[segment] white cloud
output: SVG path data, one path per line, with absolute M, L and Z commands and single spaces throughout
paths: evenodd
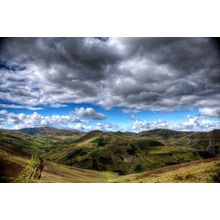
M 31 128 L 34 127 L 42 127 L 49 126 L 59 128 L 72 129 L 76 129 L 84 131 L 89 131 L 97 129 L 99 130 L 108 131 L 118 130 L 119 126 L 115 124 L 109 123 L 96 123 L 94 126 L 90 124 L 86 121 L 81 119 L 78 115 L 74 115 L 71 113 L 68 115 L 55 115 L 45 116 L 38 114 L 40 113 L 35 112 L 32 114 L 26 114 L 22 113 L 16 114 L 12 112 L 8 112 L 7 110 L 0 110 L 0 127 L 2 128 L 6 128 L 9 126 L 13 129 Z
M 67 128 L 73 123 L 83 123 L 85 122 L 78 117 L 79 116 L 69 115 L 59 115 L 43 116 L 35 112 L 32 114 L 25 114 L 23 113 L 17 114 L 10 112 L 5 111 L 7 110 L 3 110 L 1 111 L 0 112 L 0 127 L 6 127 L 10 125 L 11 125 L 13 129 L 18 129 L 30 127 L 38 127 L 49 126 L 61 128 Z
M 72 124 L 68 125 L 68 128 L 71 129 L 75 129 L 83 131 L 87 131 L 86 132 L 94 129 L 91 127 L 93 126 L 82 123 L 75 123 L 77 124 Z
M 95 112 L 96 111 L 92 108 L 86 108 L 82 107 L 80 108 L 76 108 L 75 111 L 76 114 L 81 117 L 86 117 L 91 118 L 95 120 L 102 120 L 106 118 L 106 116 L 104 114 Z
M 205 108 L 200 108 L 199 111 L 200 115 L 208 116 L 211 117 L 220 117 L 220 107 L 213 107 L 211 108 L 207 107 L 203 107 Z
M 7 112 L 6 110 L 0 110 L 0 114 L 4 115 L 8 113 Z
M 110 123 L 96 123 L 95 127 L 93 128 L 97 130 L 108 131 L 115 131 L 119 130 L 120 127 L 118 125 Z
M 220 127 L 220 121 L 217 121 L 211 120 L 201 116 L 199 117 L 188 116 L 186 121 L 181 123 L 173 123 L 163 120 L 158 120 L 155 122 L 148 122 L 145 120 L 135 120 L 132 124 L 130 130 L 135 132 L 139 132 L 147 130 L 158 129 L 167 129 L 183 131 L 209 131 L 215 129 L 219 129 Z
M 38 110 L 42 110 L 44 108 L 38 107 L 25 106 L 21 105 L 9 104 L 0 104 L 0 108 L 5 108 L 20 109 L 25 109 L 34 110 L 32 111 L 36 110 L 34 111 Z
M 83 120 L 78 116 L 71 113 L 68 115 L 57 115 L 43 116 L 36 112 L 32 114 L 27 114 L 21 113 L 17 114 L 4 110 L 0 110 L 0 128 L 6 128 L 10 127 L 14 129 L 18 129 L 32 127 L 41 127 L 48 126 L 60 128 L 73 129 L 78 129 L 84 131 L 88 131 L 96 129 L 106 131 L 117 131 L 119 130 L 123 131 L 127 131 L 140 132 L 146 130 L 150 130 L 160 128 L 166 129 L 170 129 L 182 131 L 208 131 L 220 128 L 220 120 L 212 120 L 203 116 L 187 116 L 186 122 L 178 123 L 172 123 L 165 120 L 158 120 L 154 122 L 149 122 L 146 120 L 140 120 L 135 117 L 131 125 L 127 127 L 120 127 L 119 125 L 105 122 L 103 123 L 97 123 L 93 125 L 88 122 Z

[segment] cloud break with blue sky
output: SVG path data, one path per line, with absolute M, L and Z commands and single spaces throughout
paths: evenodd
M 87 131 L 98 129 L 105 131 L 125 131 L 140 132 L 140 131 L 160 128 L 189 131 L 207 131 L 220 128 L 220 53 L 219 40 L 215 38 L 109 38 L 105 37 L 91 38 L 0 38 L 0 128 L 15 129 L 34 127 L 43 127 L 47 126 L 65 129 L 76 129 Z

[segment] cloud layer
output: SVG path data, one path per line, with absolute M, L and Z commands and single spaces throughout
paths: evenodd
M 200 114 L 215 117 L 220 117 L 220 75 L 219 52 L 213 39 L 205 38 L 112 38 L 108 39 L 96 38 L 10 38 L 5 40 L 0 51 L 0 89 L 0 95 L 2 99 L 19 105 L 31 107 L 42 106 L 49 106 L 56 107 L 68 105 L 68 103 L 91 103 L 99 105 L 105 108 L 122 107 L 125 111 L 154 110 L 170 111 L 183 108 L 200 108 Z
M 78 117 L 73 115 L 59 115 L 43 116 L 35 112 L 31 114 L 26 114 L 22 113 L 16 114 L 12 112 L 9 112 L 5 110 L 1 110 L 0 113 L 0 127 L 5 127 L 10 126 L 14 129 L 19 129 L 29 127 L 42 127 L 49 126 L 61 128 L 71 128 L 72 124 L 75 123 L 86 123 Z
M 141 120 L 137 119 L 134 121 L 129 129 L 130 131 L 139 132 L 147 130 L 160 129 L 158 128 L 164 129 L 168 129 L 182 131 L 210 131 L 216 129 L 218 129 L 220 126 L 220 121 L 214 121 L 209 119 L 205 117 L 199 116 L 194 117 L 192 116 L 188 116 L 187 120 L 185 122 L 179 123 L 171 123 L 165 120 L 158 120 L 154 122 L 148 122 L 145 120 Z
M 76 129 L 84 131 L 98 130 L 109 131 L 127 131 L 138 132 L 160 128 L 166 129 L 170 129 L 182 131 L 209 131 L 220 127 L 220 121 L 211 120 L 203 116 L 198 116 L 194 117 L 192 116 L 188 116 L 186 121 L 181 123 L 171 123 L 167 121 L 163 120 L 158 120 L 154 122 L 149 122 L 146 120 L 141 120 L 133 116 L 131 117 L 133 121 L 131 124 L 125 127 L 121 127 L 121 125 L 104 122 L 103 123 L 99 122 L 92 125 L 87 121 L 83 120 L 79 117 L 71 112 L 67 115 L 59 115 L 43 116 L 36 112 L 29 114 L 20 113 L 18 114 L 4 110 L 0 110 L 0 127 L 5 128 L 9 126 L 14 129 L 18 129 L 30 127 L 43 127 L 47 126 L 65 129 Z
M 54 127 L 64 129 L 77 129 L 83 131 L 89 131 L 97 129 L 99 130 L 108 131 L 116 130 L 120 127 L 111 123 L 103 122 L 105 123 L 96 123 L 92 126 L 88 121 L 84 120 L 83 120 L 75 114 L 75 116 L 72 111 L 67 115 L 57 115 L 45 116 L 38 114 L 40 113 L 35 112 L 31 114 L 26 114 L 22 113 L 16 114 L 12 112 L 8 112 L 7 110 L 0 110 L 0 127 L 4 128 L 8 128 L 9 127 L 15 129 L 29 128 L 38 127 Z M 95 115 L 95 119 L 100 119 L 100 115 L 98 113 L 98 117 L 97 115 Z M 77 108 L 75 112 L 79 112 Z M 91 111 L 95 114 L 97 114 L 96 112 Z

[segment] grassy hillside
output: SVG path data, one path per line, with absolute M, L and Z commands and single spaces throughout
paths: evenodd
M 44 163 L 44 167 L 41 174 L 41 178 L 37 181 L 40 182 L 49 182 L 47 183 L 56 182 L 62 182 L 87 183 L 92 183 L 111 182 L 113 178 L 117 178 L 117 174 L 110 172 L 101 172 L 92 170 L 80 169 L 75 167 L 71 167 L 47 161 L 47 162 Z
M 117 173 L 84 169 L 77 168 L 55 163 L 47 160 L 43 160 L 38 157 L 27 158 L 10 154 L 4 155 L 4 159 L 2 161 L 3 152 L 0 150 L 0 164 L 6 166 L 1 166 L 0 175 L 0 182 L 58 182 L 73 182 L 77 183 L 79 182 L 83 183 L 90 182 L 141 182 L 155 182 L 153 183 L 162 182 L 220 182 L 220 158 L 217 158 L 202 160 L 174 165 L 167 166 L 149 171 L 127 175 L 118 175 Z
M 20 129 L 19 132 L 22 133 L 32 135 L 47 135 L 55 137 L 58 136 L 70 136 L 77 135 L 85 133 L 84 132 L 77 130 L 68 130 L 60 129 L 49 127 L 40 127 L 38 128 L 28 128 Z
M 20 151 L 28 153 L 44 153 L 56 148 L 64 146 L 65 144 L 72 143 L 82 135 L 81 133 L 79 134 L 71 134 L 73 135 L 62 134 L 62 129 L 59 135 L 54 135 L 54 136 L 46 134 L 38 134 L 32 135 L 24 133 L 21 131 L 16 131 L 16 132 L 8 130 L 0 130 L 0 146 L 6 150 L 12 150 Z
M 17 152 L 13 151 L 6 151 L 2 148 L 0 148 L 0 182 L 13 182 L 19 179 L 20 177 L 20 176 L 27 165 L 31 157 L 20 151 Z
M 185 132 L 177 131 L 166 129 L 156 129 L 152 130 L 140 132 L 139 134 L 137 134 L 138 136 L 147 137 L 156 138 L 160 139 L 179 138 L 187 135 L 193 133 L 191 132 Z
M 203 183 L 220 183 L 220 158 L 212 158 L 214 159 L 209 159 L 180 164 L 178 165 L 168 166 L 161 168 L 156 169 L 152 171 L 140 173 L 141 174 L 133 174 L 125 176 L 121 176 L 114 179 L 113 182 L 124 182 L 153 183 L 194 183 L 198 182 Z
M 176 131 L 165 129 L 157 129 L 153 130 L 141 132 L 136 136 L 140 136 L 148 138 L 153 138 L 161 141 L 162 140 L 166 145 L 179 146 L 189 146 L 193 148 L 204 150 L 208 150 L 207 149 L 211 142 L 211 144 L 214 150 L 210 150 L 210 152 L 216 152 L 213 154 L 219 153 L 220 155 L 220 129 L 216 129 L 212 131 L 208 132 L 186 132 Z
M 47 158 L 66 165 L 70 166 L 101 171 L 110 171 L 117 172 L 121 174 L 131 173 L 135 171 L 136 167 L 140 164 L 144 165 L 144 156 L 149 148 L 153 146 L 160 146 L 164 145 L 160 142 L 151 140 L 146 140 L 142 138 L 131 138 L 115 134 L 109 133 L 104 133 L 100 131 L 93 131 L 80 138 L 77 142 L 67 147 L 60 150 L 56 150 L 48 154 Z
M 211 157 L 212 155 L 205 151 L 191 148 L 192 147 L 167 145 L 162 142 L 148 138 L 136 136 L 129 136 L 119 135 L 116 133 L 109 133 L 98 131 L 93 131 L 81 137 L 74 143 L 67 146 L 61 149 L 55 149 L 44 156 L 46 158 L 55 162 L 64 164 L 69 166 L 102 171 L 109 171 L 116 172 L 121 175 L 155 169 L 159 167 L 202 159 Z
M 27 131 L 18 131 L 0 130 L 0 181 L 3 182 L 207 182 L 218 182 L 219 160 L 216 155 L 207 150 L 207 145 L 211 137 L 215 142 L 215 146 L 219 147 L 218 139 L 220 135 L 219 129 L 211 132 L 179 132 L 159 129 L 140 133 L 141 134 L 114 132 L 104 132 L 96 130 L 85 134 L 75 132 L 49 128 L 40 128 Z

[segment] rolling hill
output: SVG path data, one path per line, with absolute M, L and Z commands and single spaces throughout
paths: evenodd
M 191 132 L 185 132 L 177 131 L 166 129 L 153 129 L 155 130 L 144 131 L 139 133 L 138 136 L 147 137 L 157 138 L 164 139 L 175 138 L 179 138 L 187 135 L 193 133 Z
M 68 130 L 60 129 L 49 127 L 41 127 L 37 128 L 24 128 L 19 130 L 19 132 L 26 134 L 33 135 L 48 135 L 53 136 L 53 137 L 62 135 L 66 136 L 77 135 L 83 134 L 84 132 L 77 130 L 73 129 L 75 130 Z
M 159 129 L 155 130 L 142 132 L 138 134 L 133 133 L 129 134 L 118 132 L 106 132 L 95 130 L 87 133 L 83 133 L 79 131 L 69 131 L 50 128 L 30 128 L 16 131 L 4 130 L 0 130 L 0 167 L 1 165 L 0 178 L 1 182 L 162 182 L 218 182 L 219 162 L 218 154 L 219 144 L 220 130 L 215 130 L 211 132 L 183 132 Z M 214 152 L 208 148 L 211 140 L 211 149 L 218 149 Z M 159 178 L 156 177 L 159 171 Z
M 148 138 L 137 136 L 130 136 L 118 135 L 118 133 L 95 131 L 91 131 L 78 139 L 75 143 L 69 145 L 61 149 L 56 149 L 50 152 L 46 156 L 46 158 L 55 162 L 64 164 L 69 166 L 102 171 L 109 171 L 116 172 L 121 175 L 149 170 L 168 165 L 208 158 L 212 156 L 207 152 L 200 149 L 196 149 L 185 146 L 179 146 L 167 145 L 167 143 L 150 138 Z

